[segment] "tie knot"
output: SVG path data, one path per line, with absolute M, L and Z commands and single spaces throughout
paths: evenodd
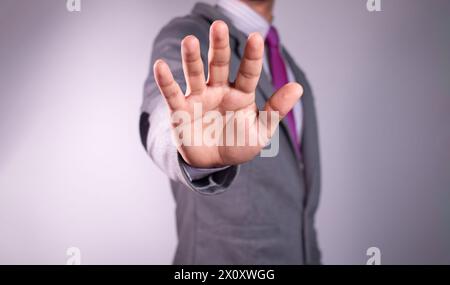
M 270 28 L 267 34 L 266 39 L 266 43 L 267 43 L 269 47 L 278 47 L 279 45 L 279 38 L 278 33 L 275 27 L 274 26 L 270 26 Z

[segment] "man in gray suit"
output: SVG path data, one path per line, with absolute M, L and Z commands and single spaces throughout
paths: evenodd
M 274 0 L 219 0 L 218 5 L 197 4 L 189 15 L 173 20 L 163 28 L 155 40 L 151 60 L 154 65 L 145 84 L 140 127 L 142 142 L 151 158 L 169 176 L 176 203 L 177 230 L 179 242 L 174 260 L 174 264 L 317 264 L 321 262 L 314 223 L 320 188 L 320 172 L 317 127 L 312 91 L 303 73 L 281 44 L 275 28 L 271 25 Z M 218 111 L 224 118 L 223 135 L 227 126 L 237 122 L 225 119 L 226 111 L 245 111 L 258 117 L 261 111 L 275 111 L 283 118 L 279 125 L 279 153 L 271 158 L 258 156 L 264 145 L 249 145 L 246 139 L 244 145 L 190 145 L 176 144 L 172 136 L 178 126 L 170 116 L 180 110 L 192 115 L 194 103 L 200 103 L 205 111 Z M 249 134 L 259 133 L 259 129 L 253 124 L 246 124 L 243 128 Z M 204 112 L 191 121 L 204 119 Z M 193 137 L 198 129 L 190 128 Z M 274 130 L 269 128 L 269 138 Z

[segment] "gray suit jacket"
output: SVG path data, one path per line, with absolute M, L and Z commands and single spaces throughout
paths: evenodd
M 279 152 L 276 157 L 268 158 L 257 157 L 248 163 L 231 167 L 195 181 L 189 179 L 183 167 L 183 162 L 171 140 L 168 109 L 155 83 L 152 68 L 145 84 L 140 127 L 142 142 L 153 161 L 168 175 L 177 205 L 176 210 L 178 236 L 179 242 L 174 260 L 176 264 L 320 264 L 320 252 L 318 247 L 314 225 L 314 217 L 318 203 L 320 184 L 320 176 L 317 125 L 311 88 L 302 72 L 288 53 L 283 49 L 284 55 L 294 74 L 297 81 L 304 87 L 303 104 L 304 112 L 301 151 L 302 155 L 300 160 L 295 154 L 295 150 L 285 121 L 281 123 L 279 141 Z M 215 7 L 205 4 L 197 4 L 189 15 L 173 20 L 163 28 L 155 40 L 151 60 L 152 65 L 157 58 L 163 58 L 169 65 L 181 87 L 185 88 L 180 51 L 180 42 L 186 35 L 193 34 L 200 40 L 203 60 L 206 64 L 209 39 L 209 26 L 214 20 L 221 19 L 229 25 L 232 54 L 230 76 L 230 81 L 235 79 L 246 41 L 244 34 L 231 25 L 230 21 Z M 273 92 L 272 86 L 266 75 L 262 73 L 255 97 L 260 110 Z

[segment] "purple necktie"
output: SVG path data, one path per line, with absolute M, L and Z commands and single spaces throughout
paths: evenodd
M 267 35 L 266 39 L 266 43 L 268 47 L 269 54 L 270 68 L 272 79 L 272 84 L 275 91 L 276 91 L 289 82 L 286 67 L 280 51 L 279 37 L 276 29 L 272 26 L 271 26 Z M 292 109 L 286 117 L 290 133 L 294 141 L 296 146 L 299 146 L 296 127 L 295 119 L 294 114 Z

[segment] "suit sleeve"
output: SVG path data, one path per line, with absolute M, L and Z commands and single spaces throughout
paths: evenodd
M 186 18 L 180 18 L 174 20 L 161 30 L 154 42 L 150 65 L 150 70 L 144 86 L 144 100 L 141 108 L 140 129 L 141 141 L 152 160 L 171 180 L 183 183 L 191 189 L 201 194 L 211 195 L 223 192 L 230 186 L 238 174 L 240 166 L 233 166 L 215 169 L 196 169 L 185 163 L 172 140 L 172 133 L 170 125 L 169 111 L 166 103 L 160 93 L 153 76 L 153 63 L 160 58 L 168 63 L 175 79 L 184 91 L 186 87 L 182 68 L 181 53 L 181 40 L 189 34 L 193 34 L 200 40 L 203 62 L 206 63 L 208 44 L 209 26 L 207 22 L 201 24 L 192 19 Z

